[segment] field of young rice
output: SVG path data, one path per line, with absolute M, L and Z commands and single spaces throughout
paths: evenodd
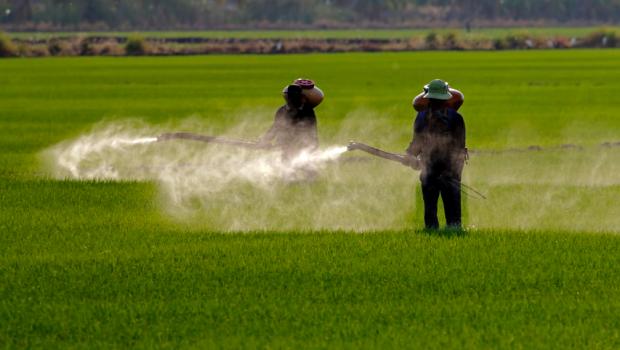
M 620 50 L 573 50 L 567 51 L 446 52 L 174 57 L 1 59 L 0 63 L 0 281 L 0 344 L 4 347 L 137 347 L 316 347 L 375 348 L 396 347 L 451 348 L 508 347 L 615 348 L 620 346 L 620 235 L 620 122 L 615 101 L 620 82 Z M 464 115 L 471 158 L 464 172 L 464 183 L 487 198 L 468 190 L 464 198 L 466 232 L 424 232 L 418 173 L 401 165 L 356 152 L 332 153 L 352 139 L 401 154 L 409 143 L 414 115 L 410 100 L 433 78 L 442 78 L 465 93 Z M 309 160 L 319 175 L 313 182 L 283 180 L 288 170 L 269 152 L 187 141 L 147 142 L 163 132 L 185 131 L 253 140 L 270 126 L 284 86 L 299 76 L 314 79 L 327 98 L 316 110 L 323 154 Z

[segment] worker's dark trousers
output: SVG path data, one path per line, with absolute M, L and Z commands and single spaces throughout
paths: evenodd
M 441 176 L 425 176 L 421 178 L 423 199 L 425 208 L 424 213 L 425 226 L 429 229 L 435 229 L 439 228 L 439 224 L 437 212 L 438 201 L 440 194 L 443 202 L 447 226 L 451 228 L 461 228 L 461 184 L 460 179 L 443 175 Z

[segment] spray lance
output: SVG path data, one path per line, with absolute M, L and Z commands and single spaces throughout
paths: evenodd
M 350 141 L 347 147 L 347 151 L 360 150 L 375 156 L 389 160 L 397 162 L 410 167 L 415 170 L 420 170 L 420 163 L 419 159 L 411 156 L 393 153 L 387 152 L 360 142 Z
M 217 136 L 205 135 L 197 134 L 186 132 L 178 132 L 174 133 L 165 133 L 158 136 L 157 139 L 158 142 L 181 139 L 182 140 L 189 140 L 208 143 L 224 144 L 229 145 L 241 147 L 251 149 L 267 149 L 272 147 L 270 145 L 262 144 L 258 142 L 245 140 L 228 138 Z
M 400 163 L 403 165 L 410 167 L 414 170 L 421 170 L 421 163 L 419 158 L 411 156 L 387 152 L 360 142 L 350 141 L 347 147 L 348 151 L 360 150 L 375 156 Z M 455 186 L 460 186 L 461 191 L 470 197 L 474 195 L 479 198 L 483 199 L 487 199 L 487 197 L 476 189 L 461 182 L 460 183 L 455 180 L 449 180 L 449 184 Z

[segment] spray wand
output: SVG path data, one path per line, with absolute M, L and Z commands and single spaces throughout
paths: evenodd
M 347 151 L 359 150 L 363 151 L 372 155 L 382 158 L 400 163 L 404 165 L 412 168 L 415 170 L 420 170 L 420 164 L 418 159 L 414 157 L 406 155 L 399 154 L 387 152 L 360 142 L 350 141 L 347 147 Z
M 420 161 L 418 158 L 411 156 L 387 152 L 360 142 L 350 141 L 347 147 L 347 151 L 360 150 L 375 156 L 400 163 L 415 170 L 420 170 L 421 166 Z M 486 196 L 477 190 L 470 186 L 452 179 L 448 179 L 448 184 L 455 186 L 459 186 L 461 192 L 470 197 L 477 197 L 481 199 L 487 199 Z
M 186 132 L 177 132 L 175 133 L 165 133 L 158 136 L 157 139 L 158 142 L 179 139 L 190 140 L 208 143 L 212 143 L 223 144 L 242 147 L 252 149 L 266 149 L 272 147 L 269 145 L 262 144 L 258 142 L 238 139 L 227 138 L 218 136 L 204 135 L 197 134 Z

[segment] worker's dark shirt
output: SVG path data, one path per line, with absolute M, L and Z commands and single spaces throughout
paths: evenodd
M 287 104 L 278 109 L 275 115 L 275 119 L 273 124 L 263 138 L 264 142 L 273 142 L 275 146 L 280 148 L 287 154 L 293 154 L 305 149 L 312 150 L 318 148 L 318 143 L 317 120 L 313 109 L 309 107 L 304 107 L 300 109 L 290 108 Z
M 460 177 L 466 155 L 465 123 L 462 116 L 452 108 L 443 108 L 432 111 L 429 109 L 419 112 L 414 122 L 413 139 L 408 148 L 407 153 L 414 156 L 419 156 L 421 161 L 422 176 L 437 176 L 446 175 Z

